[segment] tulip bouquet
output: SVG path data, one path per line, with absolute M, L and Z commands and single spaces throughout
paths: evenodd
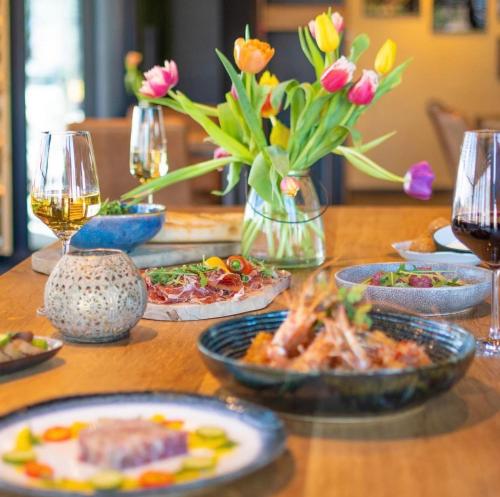
M 166 186 L 222 168 L 227 168 L 227 178 L 225 190 L 213 193 L 223 196 L 238 184 L 243 167 L 249 166 L 248 183 L 250 188 L 243 231 L 242 252 L 277 262 L 282 265 L 316 265 L 324 260 L 324 240 L 320 205 L 314 188 L 307 174 L 310 168 L 328 153 L 338 154 L 364 173 L 382 180 L 401 183 L 408 194 L 420 199 L 429 199 L 434 175 L 426 161 L 412 166 L 403 178 L 383 168 L 364 154 L 394 135 L 390 133 L 364 144 L 355 126 L 362 113 L 388 92 L 398 86 L 409 60 L 395 67 L 396 44 L 389 38 L 378 51 L 372 68 L 363 69 L 357 76 L 359 60 L 370 44 L 368 36 L 360 33 L 354 40 L 347 56 L 340 53 L 345 22 L 340 14 L 329 11 L 319 15 L 306 26 L 298 28 L 300 45 L 315 74 L 314 82 L 300 82 L 294 79 L 280 82 L 276 76 L 265 70 L 275 51 L 268 43 L 251 38 L 248 27 L 244 38 L 237 38 L 234 47 L 234 65 L 224 54 L 216 50 L 217 55 L 232 81 L 232 86 L 225 96 L 225 101 L 214 107 L 194 102 L 181 92 L 173 89 L 179 81 L 175 61 L 166 61 L 163 67 L 156 66 L 142 76 L 136 65 L 128 63 L 126 82 L 140 100 L 162 105 L 188 115 L 203 127 L 216 147 L 213 159 L 179 169 L 164 177 L 155 179 L 132 190 L 123 196 L 123 200 L 134 202 Z M 345 144 L 350 136 L 351 144 Z

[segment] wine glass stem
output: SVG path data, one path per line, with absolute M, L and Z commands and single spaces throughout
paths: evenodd
M 71 238 L 69 237 L 67 238 L 62 239 L 62 254 L 63 256 L 67 254 L 68 253 L 70 249 L 70 246 Z
M 148 204 L 153 204 L 153 195 L 152 193 L 148 195 Z
M 500 339 L 500 315 L 499 292 L 499 288 L 500 268 L 492 270 L 492 300 L 491 305 L 492 309 L 491 318 L 491 324 L 489 338 L 496 340 Z

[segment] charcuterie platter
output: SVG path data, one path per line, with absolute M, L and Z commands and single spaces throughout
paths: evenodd
M 289 272 L 275 269 L 255 260 L 248 260 L 241 256 L 231 256 L 225 261 L 218 257 L 212 257 L 195 264 L 186 264 L 181 266 L 153 268 L 142 272 L 148 291 L 148 304 L 144 315 L 144 319 L 172 321 L 197 320 L 217 318 L 253 311 L 265 308 L 282 292 L 288 288 L 291 276 Z

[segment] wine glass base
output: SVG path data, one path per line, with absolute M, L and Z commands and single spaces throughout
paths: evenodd
M 485 338 L 483 339 L 476 339 L 476 356 L 485 357 L 500 357 L 500 339 Z

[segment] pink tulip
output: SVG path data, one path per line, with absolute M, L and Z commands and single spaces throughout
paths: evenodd
M 217 147 L 214 151 L 213 157 L 214 159 L 218 159 L 226 157 L 230 157 L 231 153 L 230 155 L 226 150 L 221 147 Z
M 337 32 L 340 33 L 344 30 L 344 20 L 343 16 L 339 13 L 335 11 L 332 15 L 332 21 Z
M 350 102 L 356 105 L 368 105 L 373 100 L 379 83 L 378 81 L 378 77 L 375 71 L 371 70 L 363 70 L 362 76 L 349 91 L 348 98 Z
M 142 94 L 150 97 L 157 98 L 165 96 L 169 90 L 175 86 L 178 82 L 178 70 L 175 62 L 166 60 L 163 67 L 159 66 L 155 66 L 144 74 L 145 78 L 139 91 Z
M 420 200 L 430 200 L 432 193 L 432 184 L 435 178 L 434 172 L 428 162 L 422 161 L 411 166 L 404 178 L 404 191 L 410 196 Z
M 300 185 L 297 179 L 293 177 L 287 176 L 282 179 L 280 183 L 280 188 L 283 194 L 292 197 L 296 196 L 300 189 Z
M 344 20 L 343 16 L 339 13 L 338 12 L 334 12 L 331 17 L 332 19 L 333 24 L 336 30 L 339 35 L 344 29 Z M 316 26 L 315 21 L 314 19 L 308 22 L 309 31 L 314 39 L 316 36 Z
M 341 89 L 350 82 L 352 81 L 353 75 L 356 68 L 355 64 L 348 60 L 345 56 L 342 56 L 327 68 L 323 73 L 320 80 L 323 87 L 326 90 L 331 93 L 335 92 Z
M 230 92 L 234 100 L 238 101 L 238 94 L 235 86 L 232 83 L 231 87 Z

